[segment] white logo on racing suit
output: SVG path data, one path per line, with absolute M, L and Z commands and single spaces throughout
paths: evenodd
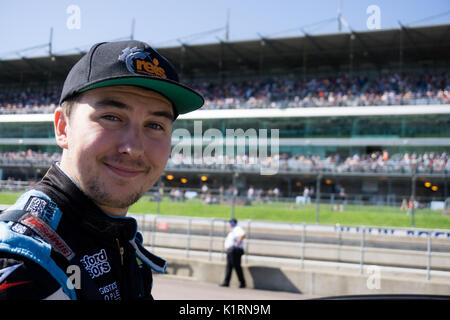
M 114 282 L 110 284 L 103 287 L 99 288 L 99 291 L 103 296 L 105 300 L 121 300 L 120 293 L 116 282 Z
M 104 274 L 108 273 L 111 269 L 110 265 L 108 262 L 106 253 L 105 249 L 101 249 L 100 252 L 90 256 L 86 254 L 80 261 L 85 269 L 87 270 L 92 279 L 96 278 Z
M 37 214 L 40 218 L 43 214 L 45 210 L 48 202 L 43 199 L 34 196 L 29 198 L 28 204 L 25 209 L 26 210 L 24 211 L 37 213 Z

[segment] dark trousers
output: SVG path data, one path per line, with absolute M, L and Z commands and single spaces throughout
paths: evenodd
M 244 253 L 243 249 L 235 247 L 234 247 L 227 250 L 227 263 L 225 273 L 225 277 L 224 284 L 228 285 L 230 282 L 233 268 L 234 268 L 237 274 L 239 281 L 241 285 L 245 285 L 245 281 L 243 273 L 241 266 L 241 258 Z

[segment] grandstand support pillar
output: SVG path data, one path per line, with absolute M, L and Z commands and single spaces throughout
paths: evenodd
M 307 60 L 306 45 L 304 41 L 303 48 L 303 53 L 302 70 L 303 76 L 303 80 L 304 82 L 306 78 L 307 66 Z
M 320 223 L 319 222 L 319 211 L 320 199 L 321 193 L 320 188 L 322 176 L 323 175 L 319 173 L 317 176 L 316 185 L 316 224 Z
M 400 38 L 399 45 L 399 72 L 401 73 L 403 70 L 403 36 L 404 30 L 402 25 L 400 29 L 399 40 Z
M 349 37 L 349 72 L 350 78 L 353 74 L 353 70 L 354 66 L 353 67 L 354 61 L 354 41 L 356 38 L 356 37 L 352 31 Z
M 412 201 L 411 214 L 411 224 L 414 229 L 415 226 L 415 221 L 414 217 L 415 213 L 416 192 L 416 176 L 415 172 L 413 172 L 412 179 L 412 189 L 411 196 L 413 203 Z
M 179 75 L 180 79 L 182 79 L 184 75 L 184 63 L 186 51 L 186 47 L 182 43 L 180 50 L 180 60 L 179 71 Z
M 287 196 L 290 198 L 292 195 L 292 178 L 290 177 L 288 177 L 287 186 L 287 192 L 288 190 Z
M 52 57 L 53 55 L 52 49 L 53 43 L 53 27 L 51 27 L 50 30 L 50 34 L 48 47 L 48 51 L 49 57 Z
M 131 27 L 130 40 L 134 40 L 135 28 L 135 18 L 132 19 Z
M 261 77 L 263 75 L 264 65 L 264 49 L 266 45 L 266 43 L 264 39 L 261 39 L 260 43 L 260 47 L 259 64 L 259 73 Z
M 224 49 L 224 45 L 222 41 L 220 41 L 220 52 L 218 64 L 219 71 L 219 75 L 220 83 L 222 84 L 224 81 L 223 64 Z
M 446 171 L 444 171 L 444 199 L 447 199 L 448 195 L 448 189 L 447 178 Z
M 25 175 L 25 179 L 29 181 L 30 179 L 30 173 L 31 171 L 34 175 L 34 181 L 37 181 L 37 168 L 34 167 L 32 162 L 31 161 L 30 159 L 28 162 L 28 164 L 31 169 L 32 170 L 26 170 Z
M 387 183 L 387 205 L 390 206 L 395 206 L 395 196 L 392 192 L 392 183 L 391 179 L 388 178 Z
M 160 203 L 163 199 L 164 192 L 161 196 L 160 192 L 162 181 L 162 177 L 161 175 L 158 181 L 157 188 L 157 198 L 156 196 L 157 204 L 157 213 L 159 216 L 160 212 Z
M 237 178 L 239 174 L 237 172 L 233 172 L 232 177 L 233 192 L 232 201 L 231 215 L 231 219 L 234 219 L 235 217 L 235 206 L 237 194 L 237 183 L 236 178 Z

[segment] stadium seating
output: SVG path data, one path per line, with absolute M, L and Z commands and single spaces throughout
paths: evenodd
M 450 104 L 450 83 L 448 83 L 450 72 L 434 72 L 430 73 L 408 72 L 382 74 L 370 79 L 365 76 L 355 76 L 341 75 L 330 77 L 317 77 L 304 79 L 289 77 L 273 77 L 254 80 L 226 81 L 222 82 L 212 81 L 192 81 L 191 86 L 203 94 L 205 98 L 205 105 L 202 109 L 271 108 L 286 108 L 346 106 L 391 105 L 431 104 Z M 0 113 L 5 114 L 28 113 L 52 113 L 58 104 L 61 87 L 56 84 L 48 88 L 39 87 L 17 88 L 0 88 Z
M 381 152 L 377 151 L 370 154 L 362 155 L 356 154 L 342 159 L 338 154 L 332 155 L 322 158 L 318 155 L 298 155 L 290 156 L 286 154 L 282 154 L 278 157 L 279 169 L 284 171 L 299 172 L 309 172 L 313 171 L 330 172 L 363 172 L 386 173 L 410 173 L 414 170 L 419 173 L 450 173 L 450 160 L 449 155 L 444 152 L 440 154 L 433 152 L 427 152 L 423 154 L 409 153 L 389 155 L 385 152 Z M 241 159 L 234 158 L 230 159 L 226 158 L 224 161 L 210 161 L 208 164 L 205 160 L 202 164 L 195 164 L 189 159 L 184 159 L 178 154 L 175 159 L 169 158 L 166 169 L 193 168 L 197 167 L 203 169 L 217 169 L 219 170 L 236 168 L 250 172 L 258 170 L 266 164 L 259 159 L 251 159 L 247 156 Z M 6 166 L 9 165 L 21 166 L 46 167 L 51 165 L 55 161 L 59 161 L 61 157 L 61 153 L 52 153 L 29 151 L 11 152 L 0 152 L 0 165 Z

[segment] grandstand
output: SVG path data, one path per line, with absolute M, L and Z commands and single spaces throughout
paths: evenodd
M 282 196 L 292 198 L 301 193 L 305 186 L 313 186 L 332 197 L 338 184 L 344 186 L 348 194 L 376 196 L 382 195 L 396 204 L 414 192 L 425 201 L 444 200 L 448 197 L 447 175 L 450 171 L 450 85 L 449 81 L 450 59 L 449 25 L 356 32 L 286 38 L 262 38 L 255 40 L 235 42 L 223 41 L 201 45 L 184 45 L 157 49 L 174 64 L 182 79 L 203 93 L 206 99 L 206 107 L 176 120 L 174 130 L 185 128 L 191 133 L 193 154 L 196 142 L 203 151 L 209 143 L 201 135 L 209 129 L 218 129 L 224 137 L 227 129 L 241 129 L 246 132 L 251 129 L 277 129 L 279 137 L 277 150 L 268 150 L 268 160 L 277 162 L 277 174 L 261 175 L 257 158 L 254 165 L 247 159 L 241 164 L 235 158 L 222 165 L 209 165 L 184 161 L 180 164 L 170 158 L 166 171 L 177 179 L 161 178 L 166 186 L 199 188 L 206 183 L 214 190 L 234 184 L 244 193 L 250 185 L 265 189 L 280 188 Z M 31 180 L 40 178 L 60 151 L 55 143 L 51 113 L 57 105 L 63 80 L 72 66 L 84 52 L 78 54 L 0 61 L 0 180 L 13 179 Z M 200 137 L 193 126 L 201 120 L 202 131 Z M 436 188 L 433 192 L 423 184 L 430 180 Z M 174 135 L 173 146 L 179 140 Z

